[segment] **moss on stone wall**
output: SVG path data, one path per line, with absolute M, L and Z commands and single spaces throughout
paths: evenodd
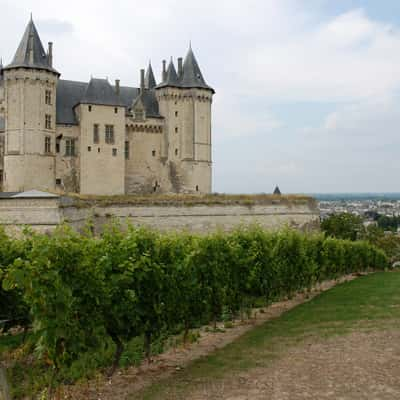
M 168 195 L 164 194 L 142 195 L 95 196 L 88 195 L 70 194 L 62 199 L 61 206 L 74 206 L 78 208 L 83 208 L 97 206 L 125 205 L 166 206 L 186 206 L 208 205 L 212 206 L 217 205 L 240 205 L 250 207 L 256 205 L 280 205 L 291 206 L 306 205 L 312 209 L 317 209 L 317 204 L 314 198 L 304 195 L 280 195 L 258 194 L 253 195 L 241 194 L 236 195 L 220 194 L 197 195 L 185 194 L 174 194 Z

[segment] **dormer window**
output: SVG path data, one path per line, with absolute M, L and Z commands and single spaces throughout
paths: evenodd
M 138 109 L 134 111 L 134 116 L 135 120 L 144 120 L 144 111 L 140 109 Z

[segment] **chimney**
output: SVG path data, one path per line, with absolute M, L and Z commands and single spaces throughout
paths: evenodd
M 53 65 L 53 44 L 52 42 L 48 42 L 48 63 L 51 68 Z
M 164 83 L 167 79 L 166 63 L 166 60 L 163 60 L 162 62 L 163 66 L 162 73 L 162 80 Z
M 121 80 L 117 79 L 115 81 L 115 91 L 117 96 L 121 95 L 120 94 L 120 81 Z
M 183 59 L 184 58 L 180 57 L 178 59 L 178 77 L 181 78 L 183 74 Z
M 140 71 L 140 93 L 144 93 L 145 85 L 145 71 L 146 70 L 142 69 Z

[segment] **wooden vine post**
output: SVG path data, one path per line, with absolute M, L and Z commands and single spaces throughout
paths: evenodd
M 5 368 L 4 367 L 0 365 L 0 400 L 11 400 L 11 398 L 8 384 L 6 374 Z

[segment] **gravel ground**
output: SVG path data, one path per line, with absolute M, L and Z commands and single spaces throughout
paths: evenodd
M 400 330 L 389 330 L 391 331 L 356 332 L 343 336 L 323 340 L 314 338 L 310 339 L 298 346 L 288 348 L 282 357 L 272 362 L 268 367 L 253 369 L 214 384 L 210 383 L 205 386 L 185 395 L 192 400 L 209 399 L 242 400 L 323 400 L 327 399 L 344 400 L 354 400 L 363 399 L 396 400 L 400 399 Z

